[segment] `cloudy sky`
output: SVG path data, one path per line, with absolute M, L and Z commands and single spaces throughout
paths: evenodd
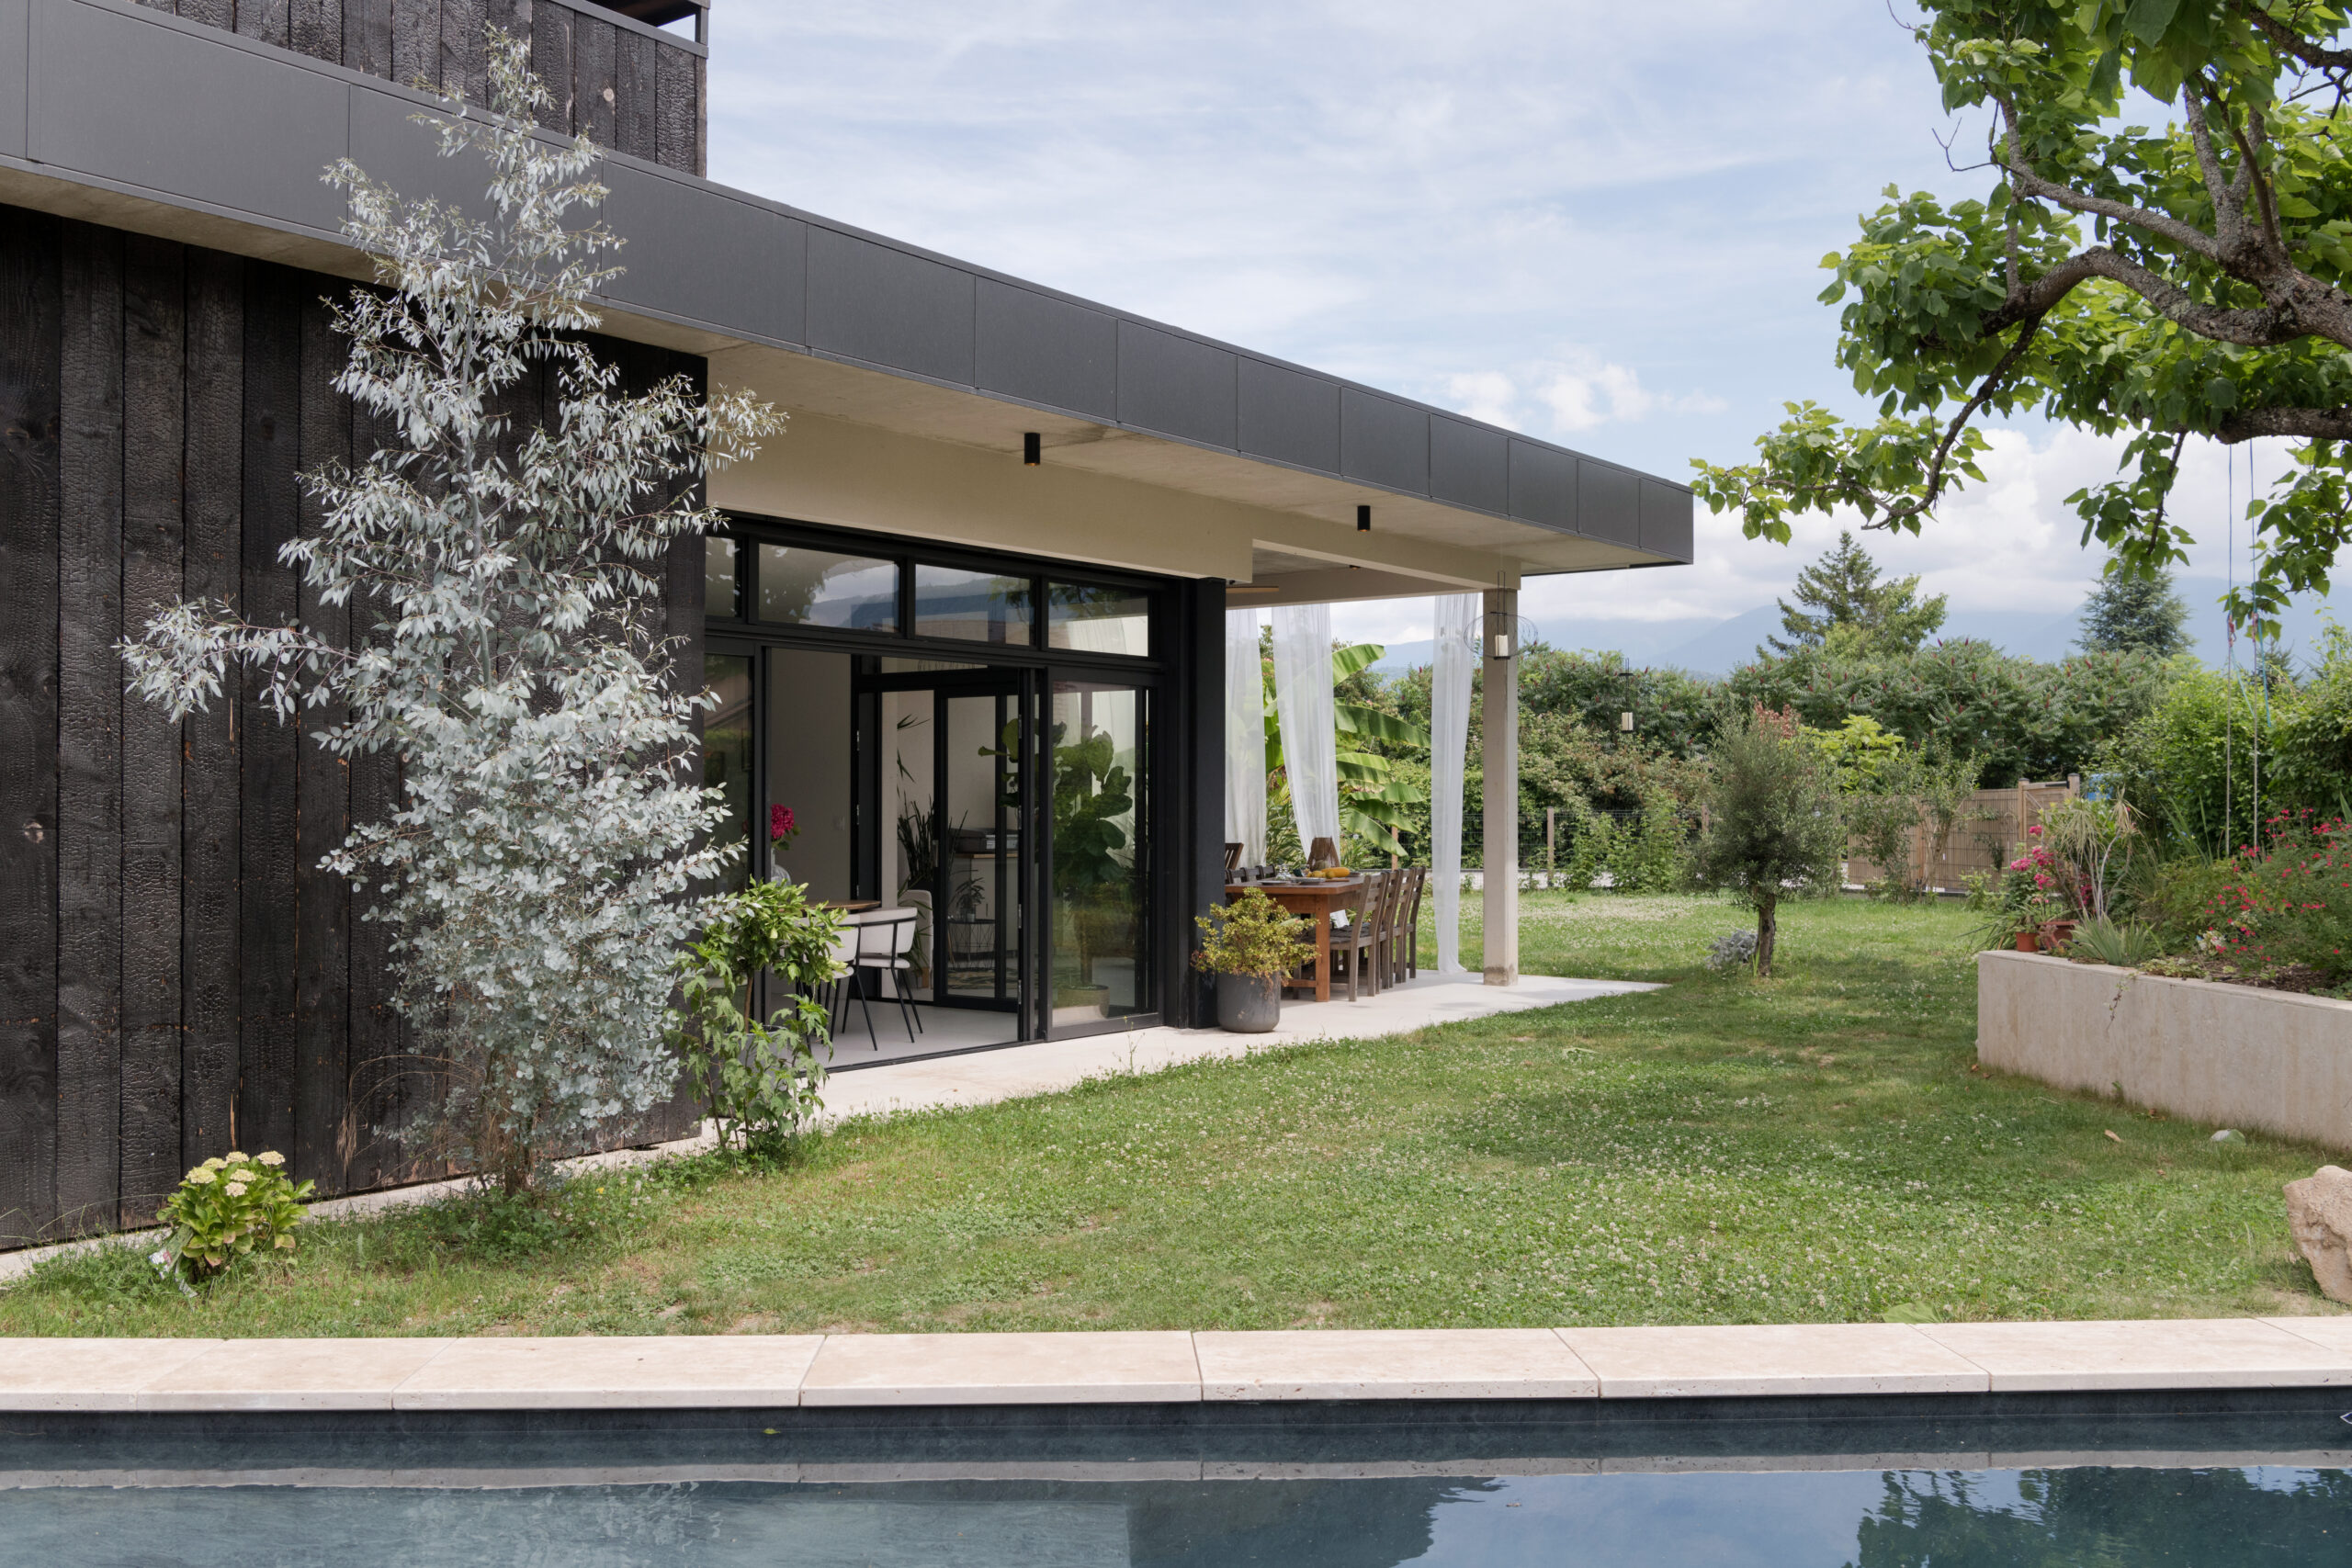
M 736 0 L 713 14 L 710 162 L 714 178 L 1012 273 L 1681 479 L 1692 457 L 1737 460 L 1792 398 L 1857 409 L 1830 357 L 1836 326 L 1818 265 L 1890 182 L 1956 195 L 1982 189 L 1983 175 L 1952 173 L 1938 136 L 1981 148 L 1981 126 L 1947 119 L 1922 57 L 1880 0 L 1694 1 L 1658 8 L 1583 0 L 1134 1 L 1113 6 L 1053 0 Z M 2112 473 L 2114 454 L 2095 439 L 2034 426 L 1997 433 L 1989 479 L 1918 539 L 1872 545 L 1882 560 L 1966 608 L 2064 611 L 2098 575 L 2062 498 Z M 1620 578 L 1553 578 L 1531 582 L 1522 608 L 1555 642 L 1605 646 L 1611 620 L 1733 615 L 1771 601 L 1837 531 L 1826 519 L 1802 528 L 1794 547 L 1751 542 L 1702 511 L 1698 566 Z M 2180 514 L 2211 523 L 2195 570 L 2222 573 L 2225 461 L 2217 450 L 2193 466 Z M 1419 602 L 1348 609 L 1341 630 L 1394 640 L 1427 633 Z

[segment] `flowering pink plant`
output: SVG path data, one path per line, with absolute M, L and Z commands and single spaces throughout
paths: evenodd
M 787 847 L 797 831 L 796 818 L 791 808 L 780 804 L 772 804 L 769 815 L 769 829 L 772 845 L 778 848 Z

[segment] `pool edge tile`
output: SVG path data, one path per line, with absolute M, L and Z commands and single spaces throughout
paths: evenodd
M 307 1410 L 391 1412 L 396 1388 L 462 1340 L 417 1337 L 323 1337 L 310 1338 L 236 1339 L 218 1341 L 208 1353 L 189 1359 L 139 1392 L 135 1407 L 139 1412 L 268 1412 Z M 342 1358 L 370 1357 L 392 1363 L 373 1375 L 360 1374 L 343 1379 L 290 1377 L 288 1371 L 315 1359 L 328 1346 Z M 211 1382 L 207 1386 L 208 1362 L 244 1369 Z M 402 1351 L 425 1345 L 432 1348 L 422 1356 L 403 1355 Z
M 1919 1325 L 1922 1334 L 1987 1370 L 1993 1393 L 2069 1393 L 2352 1386 L 2352 1354 L 2332 1349 L 2260 1318 L 2182 1319 L 2020 1320 Z M 2227 1354 L 2169 1350 L 2156 1341 L 2192 1339 L 2201 1331 L 2249 1340 L 2247 1359 L 2233 1362 Z M 2266 1343 L 2250 1329 L 2265 1330 L 2276 1337 Z
M 905 1335 L 828 1335 L 803 1377 L 799 1403 L 809 1407 L 1023 1404 L 1199 1403 L 1202 1394 L 1197 1357 L 1189 1330 Z
M 1602 1399 L 1777 1398 L 1814 1396 L 1908 1396 L 1990 1393 L 1990 1376 L 1968 1357 L 1918 1334 L 1911 1324 L 1802 1324 L 1798 1325 L 1570 1325 L 1554 1330 L 1598 1376 Z M 1759 1371 L 1754 1365 L 1769 1353 L 1847 1363 L 1837 1369 L 1801 1367 Z M 1876 1371 L 1855 1369 L 1854 1362 L 1867 1359 L 1869 1344 L 1880 1346 L 1888 1361 Z M 1687 1340 L 1688 1364 L 1673 1365 L 1677 1338 Z M 1750 1365 L 1733 1371 L 1724 1364 L 1727 1353 Z
M 0 1383 L 0 1414 L 64 1413 L 127 1413 L 138 1410 L 137 1395 L 154 1382 L 192 1362 L 224 1342 L 214 1338 L 116 1338 L 104 1336 L 34 1340 L 51 1354 L 59 1348 L 121 1348 L 121 1355 L 154 1355 L 160 1363 L 134 1378 L 122 1380 L 119 1387 L 95 1382 L 74 1385 L 61 1377 L 49 1387 L 14 1387 Z M 21 1337 L 0 1344 L 25 1344 Z
M 1517 1400 L 1599 1398 L 1600 1384 L 1591 1370 L 1552 1329 L 1503 1327 L 1466 1330 L 1329 1330 L 1194 1331 L 1204 1401 L 1225 1403 L 1354 1402 L 1374 1400 Z

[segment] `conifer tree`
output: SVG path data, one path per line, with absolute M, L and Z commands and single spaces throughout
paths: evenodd
M 1766 639 L 1773 652 L 1785 655 L 1802 648 L 1836 645 L 1843 651 L 1871 654 L 1913 652 L 1944 623 L 1947 596 L 1939 595 L 1921 603 L 1917 598 L 1918 576 L 1882 581 L 1876 563 L 1849 531 L 1842 531 L 1838 544 L 1801 572 L 1794 592 L 1795 603 L 1779 600 L 1785 637 Z
M 2161 570 L 2149 576 L 2128 575 L 2111 567 L 2085 605 L 2081 615 L 2079 644 L 2089 652 L 2142 652 L 2164 659 L 2185 650 L 2190 642 L 2186 628 L 2190 609 L 2174 590 L 2173 573 Z

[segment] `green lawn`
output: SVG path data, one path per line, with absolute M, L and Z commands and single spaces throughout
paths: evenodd
M 127 1252 L 55 1262 L 0 1296 L 0 1332 L 250 1335 L 1344 1326 L 1857 1320 L 1918 1304 L 1951 1318 L 2238 1314 L 2330 1311 L 2290 1247 L 2278 1188 L 2324 1157 L 2316 1149 L 2263 1139 L 2215 1148 L 2203 1128 L 1973 1070 L 1973 964 L 1962 952 L 1965 912 L 1838 903 L 1797 905 L 1784 916 L 1781 978 L 1713 977 L 1698 962 L 1708 940 L 1746 918 L 1726 905 L 1686 898 L 1540 895 L 1526 900 L 1521 962 L 1529 971 L 1671 981 L 1670 988 L 1363 1043 L 1317 1045 L 1100 1083 L 1038 1100 L 843 1128 L 774 1175 L 690 1168 L 582 1192 L 587 1233 L 519 1257 L 454 1240 L 448 1215 L 311 1226 L 299 1261 L 184 1302 Z

